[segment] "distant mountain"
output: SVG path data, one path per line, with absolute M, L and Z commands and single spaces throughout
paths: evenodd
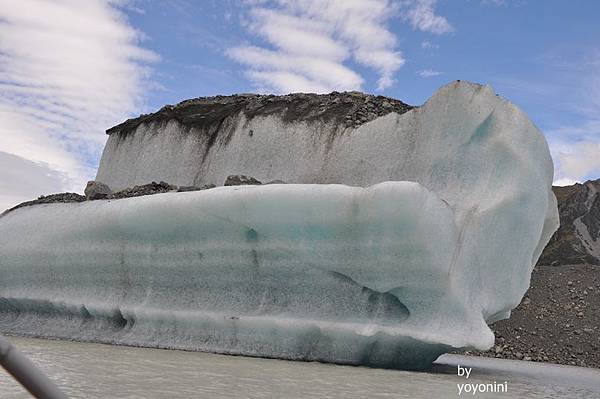
M 554 235 L 544 250 L 538 262 L 539 265 L 548 265 L 553 266 L 562 265 L 589 264 L 600 265 L 600 180 L 588 181 L 583 184 L 578 183 L 572 186 L 552 187 L 557 198 L 560 221 L 560 227 Z

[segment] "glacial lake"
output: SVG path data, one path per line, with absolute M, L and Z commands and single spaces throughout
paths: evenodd
M 430 372 L 411 372 L 325 364 L 287 361 L 180 351 L 114 346 L 99 344 L 10 337 L 11 342 L 34 361 L 70 398 L 350 398 L 447 398 L 460 397 L 495 398 L 600 398 L 600 370 L 575 367 L 451 355 L 441 356 Z M 0 369 L 0 398 L 27 398 L 31 397 L 7 374 Z M 457 375 L 458 365 L 471 370 L 469 378 Z M 465 391 L 468 384 L 478 387 L 476 393 Z M 481 389 L 497 389 L 497 392 L 481 392 Z M 504 385 L 508 391 L 503 393 L 499 385 Z M 464 391 L 459 395 L 459 384 Z

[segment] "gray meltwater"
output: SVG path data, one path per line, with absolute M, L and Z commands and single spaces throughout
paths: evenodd
M 97 344 L 10 337 L 11 341 L 37 365 L 72 398 L 306 398 L 439 398 L 466 397 L 491 398 L 600 398 L 600 371 L 593 369 L 451 355 L 444 355 L 438 361 L 431 372 L 411 372 L 254 358 L 179 351 L 128 347 Z M 5 372 L 0 371 L 0 398 L 29 398 L 28 394 Z M 458 365 L 470 372 L 469 378 L 457 375 Z M 509 392 L 502 392 L 500 385 L 505 385 Z M 463 392 L 459 396 L 459 384 Z

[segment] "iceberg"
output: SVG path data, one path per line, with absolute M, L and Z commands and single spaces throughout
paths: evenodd
M 551 189 L 553 166 L 544 137 L 523 113 L 488 87 L 458 81 L 442 88 L 423 106 L 379 116 L 358 126 L 345 127 L 321 120 L 288 120 L 279 113 L 247 115 L 237 107 L 213 133 L 210 148 L 199 150 L 207 136 L 178 120 L 160 121 L 148 117 L 110 134 L 97 177 L 115 190 L 139 183 L 138 179 L 163 179 L 190 185 L 221 183 L 229 173 L 243 172 L 264 181 L 281 179 L 292 184 L 219 187 L 203 191 L 158 194 L 144 197 L 22 207 L 0 216 L 0 328 L 3 333 L 221 353 L 409 369 L 426 369 L 439 355 L 455 348 L 489 349 L 495 340 L 487 324 L 509 316 L 527 290 L 533 265 L 558 225 L 556 201 Z

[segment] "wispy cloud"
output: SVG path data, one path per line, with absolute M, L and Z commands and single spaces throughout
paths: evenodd
M 600 177 L 600 118 L 596 118 L 581 122 L 582 124 L 575 126 L 565 126 L 545 132 L 549 136 L 550 147 L 555 163 L 555 180 L 565 182 L 570 181 L 572 182 L 577 181 L 581 182 L 586 180 Z
M 436 14 L 435 7 L 437 0 L 414 0 L 410 1 L 406 1 L 404 6 L 406 9 L 402 17 L 409 22 L 414 29 L 435 34 L 442 34 L 454 31 L 454 29 L 444 16 Z
M 505 0 L 481 0 L 481 4 L 486 5 L 505 6 L 507 5 L 507 1 Z
M 522 7 L 528 5 L 529 1 L 527 0 L 480 0 L 480 4 L 485 6 L 508 7 Z
M 569 150 L 565 151 L 559 151 L 557 155 L 559 162 L 559 170 L 561 175 L 567 177 L 559 177 L 580 181 L 585 180 L 587 175 L 590 178 L 596 178 L 600 177 L 600 142 L 594 141 L 581 141 L 570 146 Z
M 438 76 L 442 74 L 442 72 L 436 70 L 430 69 L 426 69 L 418 71 L 418 75 L 424 78 L 426 78 Z
M 397 40 L 388 28 L 391 18 L 413 13 L 406 19 L 412 21 L 421 18 L 422 22 L 414 22 L 419 29 L 440 32 L 442 23 L 439 19 L 428 27 L 424 17 L 418 16 L 433 10 L 434 2 L 429 2 L 424 6 L 422 1 L 413 1 L 399 5 L 387 0 L 366 0 L 362 1 L 336 0 L 327 1 L 311 0 L 288 1 L 282 0 L 253 2 L 248 12 L 247 31 L 267 43 L 268 47 L 247 44 L 231 48 L 226 53 L 233 59 L 248 66 L 247 76 L 263 91 L 286 92 L 298 91 L 315 92 L 326 92 L 334 90 L 351 90 L 360 89 L 364 83 L 364 78 L 349 65 L 350 61 L 373 70 L 378 74 L 377 86 L 380 91 L 394 85 L 394 75 L 405 62 L 402 54 L 397 48 Z
M 104 129 L 126 118 L 141 105 L 144 84 L 149 76 L 148 62 L 155 61 L 159 57 L 139 46 L 144 36 L 132 28 L 118 8 L 117 2 L 61 0 L 55 1 L 21 0 L 0 6 L 0 132 L 0 151 L 9 154 L 0 159 L 0 181 L 4 181 L 0 193 L 0 207 L 8 206 L 15 198 L 7 199 L 6 193 L 11 192 L 7 178 L 8 169 L 20 164 L 29 174 L 23 177 L 37 183 L 41 194 L 51 191 L 68 190 L 81 191 L 86 179 L 93 177 L 95 164 L 105 140 Z M 52 187 L 39 183 L 45 174 L 50 179 Z M 30 162 L 36 163 L 40 168 L 31 167 Z
M 421 48 L 426 49 L 438 49 L 439 47 L 439 45 L 431 42 L 429 41 L 422 41 L 421 44 Z

